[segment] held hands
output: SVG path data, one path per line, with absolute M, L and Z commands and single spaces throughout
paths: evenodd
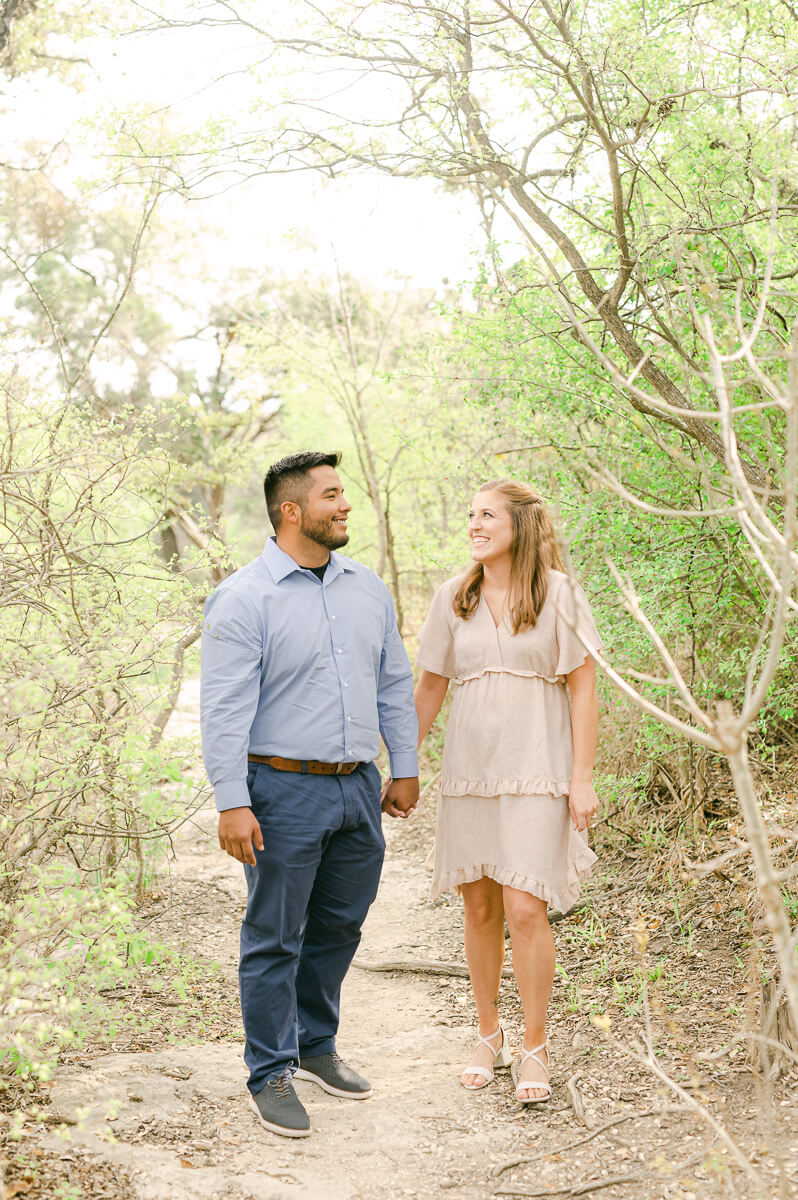
M 583 831 L 587 829 L 599 805 L 599 801 L 592 783 L 588 781 L 572 781 L 569 796 L 569 807 L 573 826 L 578 831 Z
M 394 818 L 399 817 L 406 819 L 415 809 L 419 798 L 419 782 L 417 777 L 411 777 L 399 779 L 393 779 L 389 777 L 383 785 L 381 796 L 381 803 L 382 811 Z
M 250 807 L 237 807 L 219 813 L 218 838 L 220 847 L 239 862 L 255 865 L 256 861 L 253 846 L 258 850 L 263 850 L 264 846 L 261 829 Z

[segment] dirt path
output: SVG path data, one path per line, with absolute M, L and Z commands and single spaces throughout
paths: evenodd
M 82 1148 L 127 1170 L 142 1200 L 289 1196 L 344 1200 L 381 1195 L 388 1180 L 393 1194 L 427 1197 L 452 1188 L 457 1196 L 483 1196 L 487 1164 L 517 1148 L 523 1114 L 499 1122 L 495 1096 L 469 1097 L 457 1085 L 457 1068 L 470 1035 L 468 1023 L 451 1025 L 436 995 L 436 984 L 412 974 L 377 974 L 353 968 L 345 984 L 339 1046 L 348 1059 L 374 1082 L 374 1098 L 359 1103 L 336 1100 L 307 1082 L 296 1086 L 312 1117 L 313 1138 L 291 1143 L 262 1132 L 245 1105 L 245 1076 L 240 1044 L 215 1044 L 108 1055 L 81 1066 L 60 1070 L 50 1098 L 58 1114 L 82 1122 L 71 1134 L 72 1151 Z M 378 901 L 369 916 L 360 953 L 368 962 L 430 953 L 423 901 L 427 886 L 426 873 L 400 858 L 388 858 Z M 210 885 L 228 936 L 215 946 L 219 959 L 236 957 L 235 925 L 245 894 L 239 866 L 221 855 L 212 838 L 213 814 L 202 814 L 201 825 L 180 847 L 174 871 L 183 884 Z M 219 937 L 213 926 L 204 928 L 198 947 Z M 501 1093 L 510 1089 L 509 1073 L 502 1072 Z M 398 828 L 388 830 L 394 840 L 402 835 Z
M 82 1159 L 109 1166 L 128 1182 L 97 1194 L 141 1200 L 382 1200 L 386 1196 L 483 1198 L 494 1194 L 573 1195 L 597 1191 L 608 1200 L 684 1200 L 733 1194 L 728 1152 L 692 1113 L 668 1110 L 675 1098 L 636 1063 L 617 1055 L 590 1024 L 586 1008 L 573 1000 L 573 977 L 599 956 L 594 946 L 562 932 L 558 936 L 563 971 L 555 988 L 552 1028 L 556 1088 L 550 1105 L 526 1111 L 515 1103 L 508 1071 L 484 1092 L 469 1096 L 456 1081 L 474 1035 L 466 979 L 352 969 L 344 987 L 339 1050 L 374 1083 L 374 1098 L 363 1102 L 340 1102 L 305 1082 L 296 1086 L 311 1116 L 313 1136 L 292 1142 L 263 1132 L 247 1107 L 240 1041 L 215 1041 L 197 1045 L 154 1045 L 150 1050 L 107 1054 L 60 1068 L 51 1091 L 52 1112 L 75 1122 L 66 1135 L 48 1134 L 40 1150 L 74 1162 Z M 179 837 L 174 865 L 149 931 L 199 958 L 218 961 L 224 977 L 223 1005 L 238 1006 L 234 983 L 238 927 L 245 894 L 241 868 L 220 852 L 214 838 L 215 815 L 209 807 Z M 359 957 L 369 962 L 413 958 L 462 959 L 458 905 L 430 903 L 421 832 L 392 821 L 386 827 L 390 847 L 378 898 L 369 916 Z M 706 1100 L 750 1146 L 769 1136 L 758 1161 L 783 1149 L 778 1171 L 788 1196 L 798 1176 L 798 1123 L 792 1101 L 779 1102 L 764 1132 L 750 1074 L 722 1061 L 699 1081 L 690 1077 L 689 1052 L 662 1043 L 662 1065 L 683 1081 L 687 1095 Z M 705 1046 L 716 1046 L 723 1037 L 722 1013 L 708 1013 L 702 1000 L 678 1019 L 700 1022 Z M 171 729 L 188 733 L 196 722 L 196 698 L 189 688 Z M 518 1046 L 520 1013 L 512 984 L 507 983 L 505 1008 L 512 1044 Z M 572 1146 L 602 1124 L 620 1117 L 624 1121 L 582 1145 Z M 621 910 L 627 899 L 607 902 L 608 912 Z M 536 1161 L 506 1167 L 518 1158 Z

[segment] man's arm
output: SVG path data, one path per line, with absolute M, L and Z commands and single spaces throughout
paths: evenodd
M 246 780 L 250 729 L 258 706 L 263 641 L 254 614 L 243 599 L 226 590 L 213 596 L 206 602 L 201 651 L 201 699 L 200 708 L 203 757 L 220 815 L 218 832 L 220 846 L 239 861 L 254 864 L 253 840 L 257 849 L 264 849 L 260 828 L 252 812 Z
M 393 604 L 389 595 L 385 595 L 389 609 L 387 627 L 381 655 L 377 700 L 380 732 L 388 752 L 392 779 L 383 797 L 382 806 L 391 816 L 407 816 L 416 806 L 418 799 L 418 760 L 417 749 L 418 727 L 413 697 L 413 681 L 412 670 L 401 638 L 397 628 Z

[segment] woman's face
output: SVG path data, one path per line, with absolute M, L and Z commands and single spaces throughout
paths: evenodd
M 513 540 L 513 529 L 510 511 L 501 493 L 488 490 L 478 492 L 475 497 L 469 515 L 468 530 L 472 546 L 472 560 L 483 564 L 492 563 L 510 554 Z

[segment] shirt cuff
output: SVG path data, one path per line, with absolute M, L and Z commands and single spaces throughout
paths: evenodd
M 395 779 L 404 778 L 414 778 L 418 776 L 419 772 L 417 751 L 398 751 L 389 753 L 391 777 Z
M 214 786 L 214 792 L 217 811 L 221 812 L 238 807 L 251 807 L 251 802 L 246 780 L 227 780 L 218 782 Z

